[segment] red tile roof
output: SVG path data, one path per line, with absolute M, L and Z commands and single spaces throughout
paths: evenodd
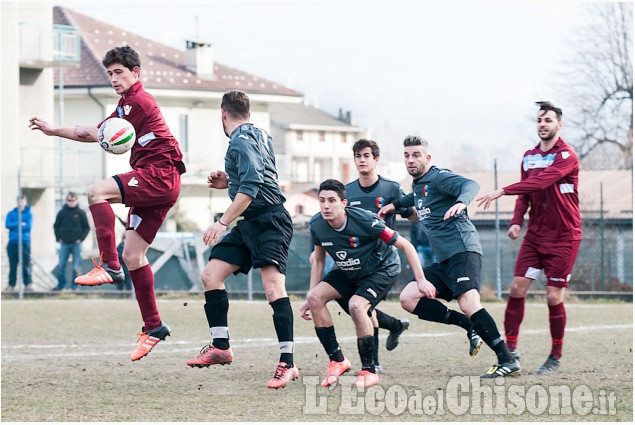
M 54 10 L 54 24 L 69 25 L 79 28 L 81 36 L 81 65 L 76 68 L 65 68 L 64 73 L 64 87 L 111 87 L 106 73 L 101 63 L 102 58 L 108 50 L 116 46 L 129 45 L 140 54 L 142 68 L 141 78 L 145 88 L 214 91 L 223 92 L 233 89 L 240 89 L 250 93 L 301 96 L 301 93 L 266 79 L 214 62 L 214 78 L 208 81 L 199 77 L 185 68 L 185 51 L 176 49 L 143 37 L 82 14 L 67 8 L 56 6 Z

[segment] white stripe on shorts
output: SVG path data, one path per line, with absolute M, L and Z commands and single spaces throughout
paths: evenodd
M 541 269 L 537 269 L 532 267 L 529 267 L 526 272 L 525 275 L 525 277 L 535 280 L 539 278 L 542 271 Z

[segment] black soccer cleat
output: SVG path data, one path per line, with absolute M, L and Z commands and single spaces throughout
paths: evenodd
M 543 365 L 538 369 L 536 373 L 539 375 L 550 374 L 554 373 L 559 367 L 560 365 L 560 360 L 555 358 L 551 355 L 549 355 L 547 359 Z
M 481 378 L 486 379 L 494 378 L 499 377 L 503 377 L 518 374 L 521 370 L 520 363 L 516 360 L 512 363 L 499 363 L 492 366 L 485 374 L 481 375 Z
M 469 342 L 470 346 L 469 347 L 469 355 L 473 357 L 474 356 L 478 353 L 483 342 L 479 335 L 477 333 L 472 327 L 468 332 L 467 335 Z
M 398 346 L 399 342 L 399 338 L 401 334 L 409 328 L 410 321 L 406 318 L 400 318 L 401 325 L 401 329 L 398 331 L 390 331 L 385 344 L 387 350 L 390 351 L 394 350 Z

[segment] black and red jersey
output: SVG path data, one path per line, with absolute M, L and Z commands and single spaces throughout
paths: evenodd
M 525 152 L 521 166 L 521 181 L 503 188 L 506 194 L 515 195 L 520 195 L 516 201 L 513 217 L 510 224 L 522 225 L 525 213 L 530 207 L 526 238 L 539 242 L 550 242 L 572 240 L 580 240 L 582 236 L 581 221 L 578 199 L 578 180 L 579 162 L 574 149 L 559 138 L 555 145 L 548 151 L 542 152 L 539 144 L 532 149 Z

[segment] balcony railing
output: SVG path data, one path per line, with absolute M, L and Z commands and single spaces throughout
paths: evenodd
M 66 67 L 79 66 L 81 58 L 81 38 L 78 28 L 64 25 L 54 25 L 51 27 L 44 26 L 37 24 L 21 23 L 19 29 L 20 66 L 27 68 Z

